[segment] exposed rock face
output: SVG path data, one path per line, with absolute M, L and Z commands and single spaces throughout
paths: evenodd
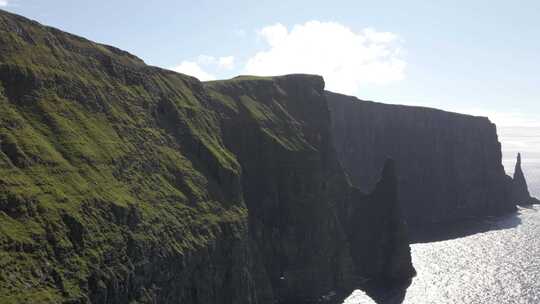
M 225 144 L 235 154 L 242 165 L 244 197 L 249 211 L 249 226 L 255 242 L 265 261 L 265 270 L 276 297 L 285 303 L 307 303 L 321 301 L 320 295 L 332 294 L 344 295 L 350 291 L 352 286 L 364 286 L 364 280 L 371 280 L 386 286 L 403 283 L 415 273 L 411 263 L 407 236 L 395 195 L 396 186 L 392 169 L 385 169 L 379 187 L 370 195 L 363 194 L 351 186 L 338 161 L 332 142 L 328 107 L 323 89 L 324 83 L 321 77 L 305 75 L 290 75 L 276 78 L 238 77 L 229 81 L 211 82 L 206 85 L 214 94 L 217 108 L 221 109 Z
M 357 204 L 353 206 L 353 220 L 350 230 L 350 237 L 353 253 L 353 259 L 357 260 L 356 264 L 366 267 L 358 271 L 380 281 L 375 285 L 382 286 L 390 286 L 406 282 L 411 273 L 411 263 L 410 250 L 406 250 L 408 241 L 407 226 L 401 214 L 401 209 L 398 203 L 398 186 L 395 165 L 394 161 L 390 159 L 385 162 L 381 177 L 372 193 L 367 196 L 356 191 L 356 195 L 364 198 L 368 204 Z M 362 218 L 364 214 L 375 214 L 372 218 L 366 219 L 360 228 L 354 219 Z M 376 244 L 376 250 L 365 250 L 362 244 L 372 244 Z M 373 231 L 388 231 L 388 234 L 380 235 Z M 361 261 L 372 260 L 378 262 L 366 264 Z M 377 259 L 378 256 L 386 256 L 382 259 Z M 361 197 L 356 199 L 362 201 Z
M 354 288 L 365 287 L 365 280 L 386 286 L 409 280 L 414 273 L 410 260 L 409 248 L 395 193 L 395 177 L 389 164 L 373 194 L 366 195 L 352 187 L 339 163 L 332 142 L 329 113 L 322 77 L 299 75 L 270 78 L 244 77 L 204 84 L 191 77 L 145 65 L 141 60 L 123 51 L 49 28 L 0 10 L 0 256 L 0 303 L 225 303 L 337 303 Z
M 536 204 L 540 203 L 540 201 L 530 195 L 525 177 L 522 170 L 521 165 L 521 155 L 522 154 L 518 153 L 513 178 L 511 184 L 512 198 L 513 202 L 519 205 L 527 205 Z
M 384 104 L 359 100 L 353 97 L 327 92 L 333 125 L 332 130 L 339 158 L 351 178 L 353 184 L 364 190 L 368 189 L 376 183 L 380 166 L 384 163 L 386 156 L 395 159 L 398 174 L 399 198 L 409 225 L 415 228 L 437 223 L 454 221 L 473 216 L 497 215 L 516 210 L 510 196 L 506 176 L 501 161 L 501 148 L 497 138 L 496 127 L 487 118 L 465 115 L 426 108 Z

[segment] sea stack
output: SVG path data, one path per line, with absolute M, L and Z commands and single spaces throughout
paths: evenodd
M 353 205 L 352 209 L 353 219 L 349 231 L 349 240 L 352 246 L 353 258 L 357 269 L 357 273 L 365 275 L 370 281 L 368 291 L 374 292 L 373 288 L 378 289 L 385 286 L 397 286 L 410 283 L 410 278 L 416 274 L 411 261 L 407 224 L 403 217 L 398 195 L 398 181 L 395 161 L 389 158 L 385 162 L 380 177 L 373 191 L 366 196 L 358 191 L 352 195 L 359 201 L 367 203 Z M 367 218 L 362 214 L 374 214 L 373 218 Z M 369 264 L 361 262 L 365 260 L 375 261 Z M 365 219 L 359 224 L 360 217 Z M 372 233 L 372 231 L 381 231 L 381 233 Z M 364 268 L 358 268 L 361 264 Z M 361 199 L 362 195 L 366 198 Z M 381 216 L 382 220 L 377 216 Z
M 540 203 L 539 200 L 531 196 L 528 190 L 528 186 L 521 167 L 521 155 L 522 154 L 518 153 L 512 183 L 512 197 L 514 202 L 518 205 L 527 205 L 536 204 Z

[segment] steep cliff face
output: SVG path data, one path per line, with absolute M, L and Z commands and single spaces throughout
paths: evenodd
M 4 12 L 0 12 L 0 296 L 2 303 L 127 303 L 136 301 L 148 303 L 253 303 L 258 298 L 251 288 L 251 254 L 248 244 L 247 210 L 243 202 L 240 182 L 241 170 L 235 156 L 222 144 L 217 116 L 208 108 L 208 97 L 201 83 L 193 78 L 147 66 L 140 60 L 122 51 L 85 40 Z
M 322 92 L 324 84 L 321 77 L 294 75 L 281 78 L 252 78 L 242 77 L 231 80 L 207 84 L 209 88 L 215 92 L 217 108 L 221 108 L 225 145 L 235 154 L 242 165 L 244 198 L 249 211 L 249 225 L 255 244 L 263 256 L 264 268 L 269 278 L 275 297 L 287 303 L 297 301 L 315 301 L 321 294 L 328 294 L 344 284 L 352 274 L 352 265 L 345 235 L 338 214 L 339 209 L 332 205 L 343 206 L 348 190 L 348 185 L 332 152 L 329 140 L 329 118 L 325 100 Z
M 399 198 L 409 225 L 417 227 L 443 222 L 454 221 L 472 216 L 497 215 L 515 210 L 515 205 L 511 200 L 505 173 L 501 161 L 501 148 L 497 138 L 496 127 L 487 118 L 464 115 L 426 108 L 384 104 L 359 100 L 353 97 L 327 92 L 333 125 L 332 130 L 339 158 L 351 178 L 353 184 L 364 190 L 372 188 L 377 179 L 378 170 L 387 156 L 395 159 L 398 174 Z
M 530 195 L 525 177 L 522 170 L 521 165 L 521 155 L 522 154 L 518 153 L 512 181 L 511 182 L 511 188 L 512 198 L 513 202 L 519 205 L 527 205 L 536 204 L 540 203 L 540 201 Z
M 381 176 L 372 193 L 367 196 L 356 190 L 353 195 L 355 201 L 366 201 L 366 204 L 355 204 L 352 209 L 352 215 L 353 221 L 349 227 L 353 258 L 360 267 L 359 272 L 364 274 L 368 277 L 373 278 L 375 287 L 388 286 L 405 283 L 415 271 L 411 267 L 411 258 L 408 243 L 408 229 L 402 214 L 401 207 L 398 201 L 398 186 L 395 162 L 391 159 L 387 159 L 382 170 Z M 365 250 L 364 244 L 374 244 L 374 250 Z M 362 224 L 357 223 L 353 219 L 363 219 Z M 381 235 L 373 231 L 386 231 L 387 233 Z M 372 214 L 372 217 L 365 218 L 365 214 Z M 366 264 L 365 261 L 374 261 Z
M 249 227 L 254 239 L 266 262 L 265 267 L 273 289 L 284 303 L 320 302 L 320 294 L 345 295 L 354 286 L 363 286 L 367 279 L 387 286 L 406 282 L 414 272 L 411 263 L 407 237 L 398 208 L 397 200 L 392 195 L 396 185 L 392 184 L 392 172 L 383 174 L 380 188 L 370 195 L 365 195 L 352 188 L 337 159 L 330 132 L 330 117 L 324 91 L 324 83 L 321 77 L 305 75 L 291 75 L 273 78 L 240 77 L 227 81 L 212 82 L 207 84 L 214 96 L 222 117 L 225 144 L 235 154 L 242 165 L 244 197 L 249 211 Z M 375 224 L 371 219 L 379 219 Z
M 270 78 L 242 78 L 205 84 L 191 77 L 145 65 L 141 60 L 123 51 L 49 28 L 0 10 L 0 303 L 306 303 L 321 301 L 335 303 L 354 288 L 365 286 L 366 279 L 386 286 L 408 280 L 414 272 L 395 197 L 384 193 L 393 191 L 392 174 L 384 174 L 381 183 L 384 189 L 367 196 L 352 188 L 337 159 L 332 143 L 328 108 L 321 77 L 298 75 Z M 371 233 L 378 235 L 377 242 L 367 236 Z

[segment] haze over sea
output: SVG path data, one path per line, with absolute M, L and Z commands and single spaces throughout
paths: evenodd
M 413 282 L 406 292 L 391 296 L 379 304 L 436 304 L 464 303 L 493 304 L 540 304 L 540 206 L 533 208 L 520 208 L 518 213 L 495 219 L 488 219 L 464 225 L 455 233 L 468 236 L 454 238 L 450 235 L 447 240 L 410 245 L 414 265 L 418 273 Z M 522 152 L 522 166 L 532 195 L 540 197 L 540 126 L 538 127 L 499 127 L 498 132 L 503 152 L 503 164 L 508 175 L 513 175 L 517 152 Z M 344 303 L 349 304 L 366 304 L 375 302 L 362 292 L 357 291 Z

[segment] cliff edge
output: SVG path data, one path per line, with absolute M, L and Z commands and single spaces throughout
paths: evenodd
M 54 29 L 0 10 L 0 298 L 2 303 L 206 303 L 210 304 L 301 303 L 338 303 L 355 288 L 366 287 L 366 281 L 398 284 L 414 275 L 406 237 L 401 230 L 401 220 L 394 195 L 359 194 L 351 185 L 336 156 L 330 126 L 330 117 L 322 77 L 307 75 L 291 75 L 280 77 L 240 77 L 225 81 L 203 83 L 192 77 L 150 66 L 129 53 Z M 392 173 L 384 173 L 382 187 L 393 193 Z M 356 237 L 359 230 L 378 238 Z
M 360 100 L 354 97 L 326 92 L 332 116 L 332 132 L 339 159 L 351 178 L 353 184 L 365 190 L 374 185 L 377 181 L 378 169 L 389 156 L 396 161 L 399 190 L 399 199 L 408 223 L 413 228 L 427 227 L 478 216 L 499 215 L 517 210 L 512 201 L 505 172 L 501 162 L 501 146 L 498 140 L 495 126 L 486 118 L 453 113 L 429 108 L 385 104 Z
M 229 80 L 211 82 L 204 84 L 211 93 L 222 122 L 224 143 L 235 154 L 242 165 L 244 197 L 249 213 L 249 226 L 254 242 L 264 261 L 264 269 L 269 278 L 271 288 L 283 303 L 304 303 L 341 299 L 351 291 L 354 286 L 368 288 L 368 281 L 379 287 L 403 284 L 414 275 L 406 231 L 403 224 L 396 197 L 391 194 L 397 192 L 393 168 L 388 168 L 378 173 L 382 185 L 363 193 L 352 187 L 338 160 L 333 144 L 329 111 L 322 77 L 309 75 L 288 75 L 279 77 L 263 77 L 241 76 Z

